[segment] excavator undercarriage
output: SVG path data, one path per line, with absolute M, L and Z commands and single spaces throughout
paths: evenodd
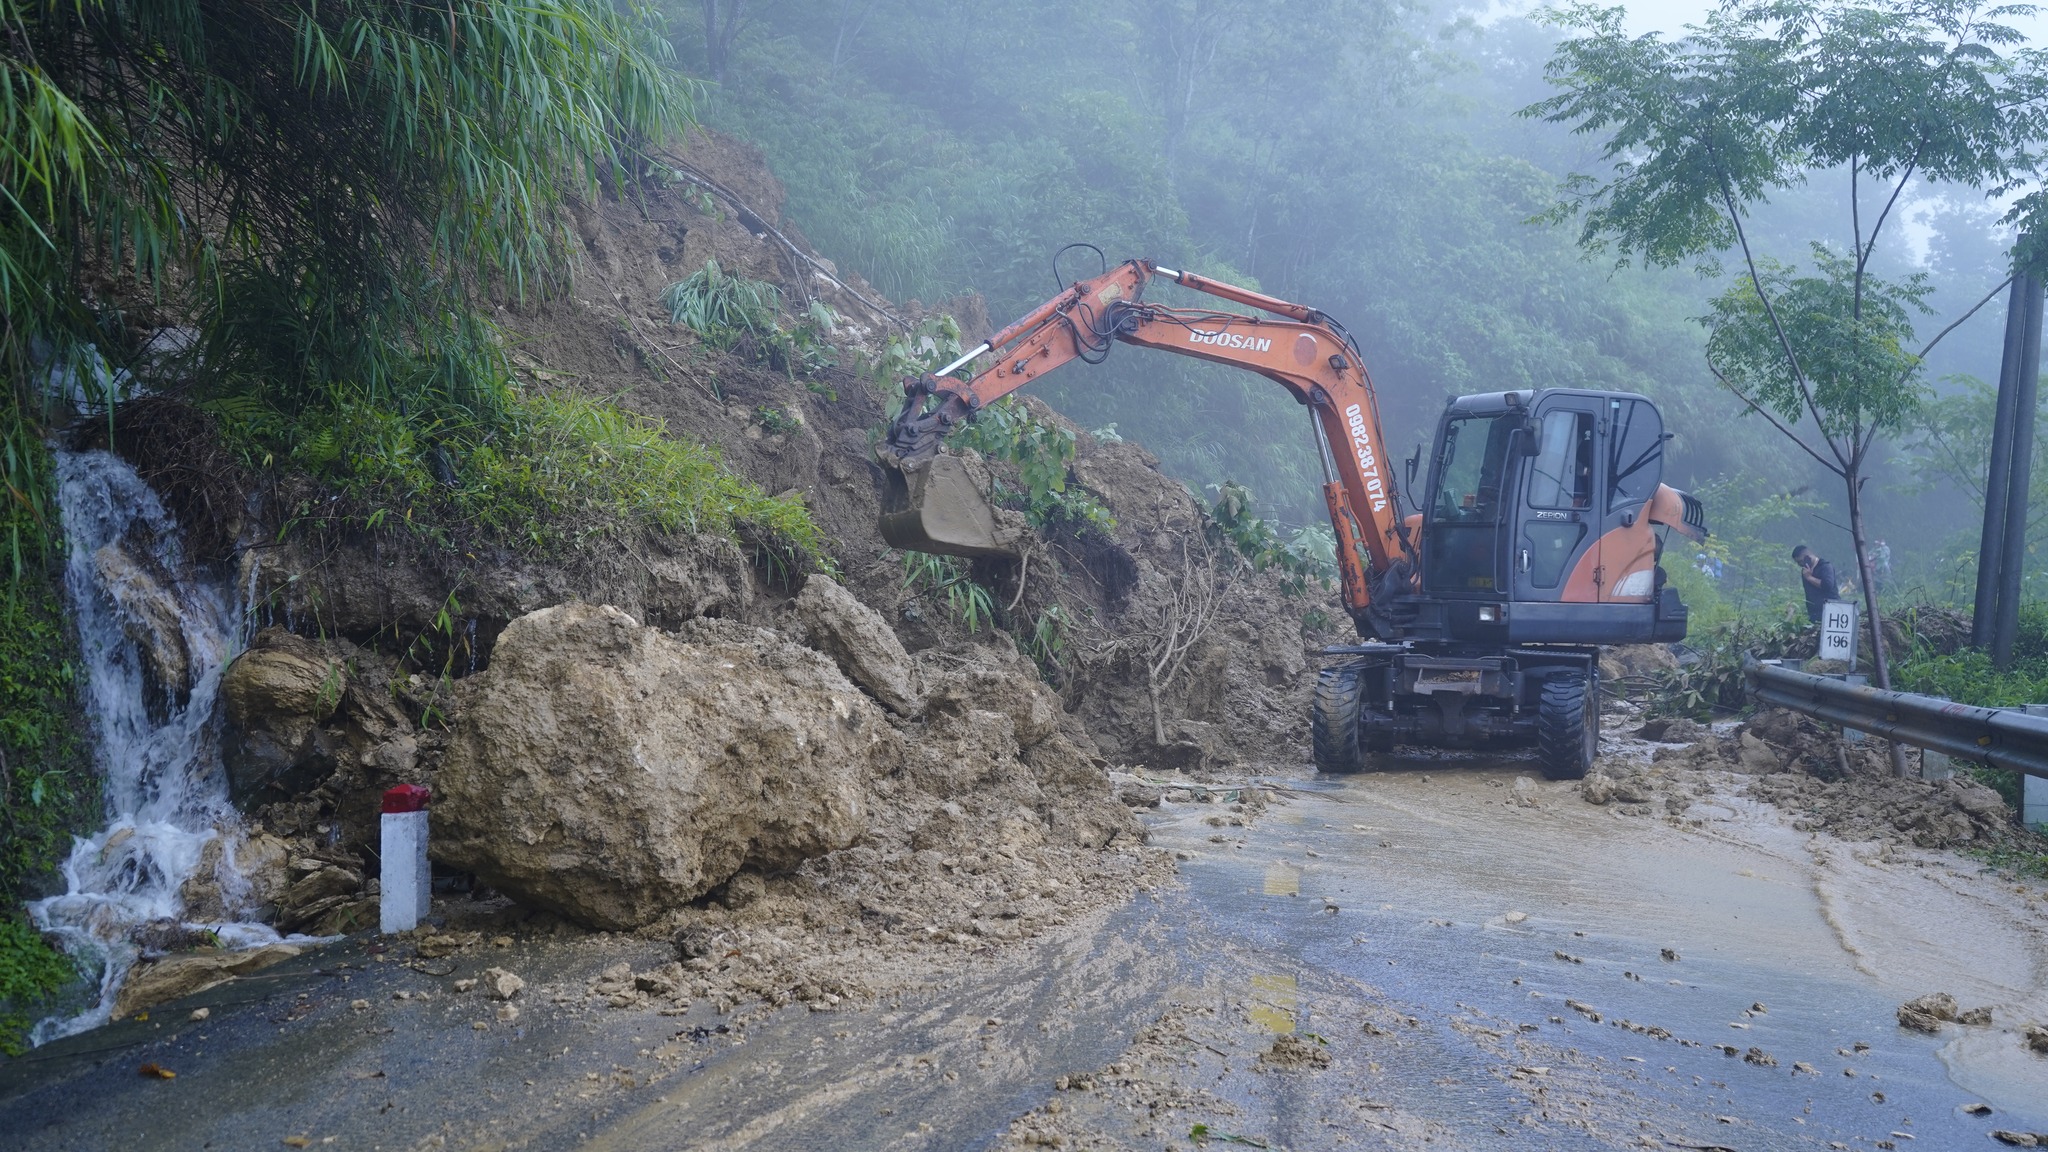
M 939 371 L 905 383 L 906 402 L 876 455 L 891 479 L 879 528 L 898 548 L 971 557 L 1016 555 L 1022 534 L 991 508 L 963 461 L 940 451 L 946 432 L 985 405 L 1071 360 L 1097 361 L 1119 342 L 1237 366 L 1271 379 L 1308 410 L 1321 463 L 1343 603 L 1365 643 L 1325 648 L 1310 715 L 1315 762 L 1325 772 L 1356 772 L 1399 744 L 1443 746 L 1533 745 L 1546 776 L 1571 779 L 1587 772 L 1597 749 L 1599 645 L 1680 641 L 1686 633 L 1687 613 L 1659 564 L 1667 532 L 1702 540 L 1707 532 L 1698 500 L 1660 483 L 1667 436 L 1654 403 L 1636 394 L 1576 389 L 1520 390 L 1458 397 L 1441 416 L 1419 500 L 1406 508 L 1384 448 L 1375 392 L 1355 340 L 1320 310 L 1135 259 L 1080 281 Z M 1143 299 L 1153 279 L 1162 279 L 1269 315 L 1164 306 Z M 1424 461 L 1408 461 L 1409 486 Z M 953 374 L 979 363 L 966 380 Z

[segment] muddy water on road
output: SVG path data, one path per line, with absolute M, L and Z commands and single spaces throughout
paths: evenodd
M 1879 852 L 1790 831 L 1777 811 L 1719 794 L 1701 798 L 1679 828 L 1586 805 L 1565 785 L 1539 785 L 1535 809 L 1517 804 L 1509 787 L 1517 770 L 1434 762 L 1304 789 L 1248 828 L 1216 827 L 1199 807 L 1175 810 L 1154 829 L 1159 842 L 1196 855 L 1182 867 L 1207 929 L 1254 943 L 1270 964 L 1363 981 L 1425 1020 L 1468 1031 L 1505 1030 L 1587 1075 L 1589 1131 L 1606 1143 L 1624 1131 L 1734 1147 L 1955 1146 L 1983 1144 L 1991 1127 L 2048 1130 L 2048 1062 L 2023 1050 L 2017 1027 L 2048 1016 L 2048 951 L 2042 909 L 1969 863 Z M 1995 1009 L 1992 1028 L 1947 1027 L 1940 1038 L 1902 1031 L 1892 1016 L 1899 1002 L 1938 989 Z M 1511 1084 L 1516 1048 L 1497 1046 L 1491 1074 Z M 1995 1109 L 1983 1119 L 1958 1110 L 1977 1100 Z

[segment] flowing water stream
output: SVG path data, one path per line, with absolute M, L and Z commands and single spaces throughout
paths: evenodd
M 84 672 L 84 697 L 98 769 L 103 776 L 108 824 L 91 837 L 78 840 L 62 869 L 68 891 L 28 906 L 36 926 L 56 936 L 98 981 L 97 1001 L 82 1014 L 40 1022 L 31 1037 L 38 1044 L 100 1025 L 110 1019 L 121 982 L 146 948 L 140 937 L 181 938 L 208 932 L 225 947 L 245 947 L 279 939 L 272 929 L 254 922 L 186 923 L 182 887 L 203 867 L 213 864 L 225 889 L 235 888 L 234 849 L 240 840 L 239 821 L 228 797 L 214 714 L 222 673 L 244 641 L 244 613 L 232 589 L 186 561 L 178 525 L 130 465 L 105 451 L 57 452 L 59 502 L 67 544 L 66 596 L 77 626 Z M 206 850 L 217 837 L 224 841 L 218 854 Z

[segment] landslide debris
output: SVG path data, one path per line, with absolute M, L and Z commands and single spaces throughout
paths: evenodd
M 750 148 L 711 133 L 692 133 L 684 158 L 747 204 L 743 214 L 664 184 L 614 189 L 566 208 L 584 259 L 568 297 L 504 302 L 522 388 L 601 398 L 704 443 L 761 489 L 798 496 L 832 541 L 835 576 L 792 574 L 755 542 L 689 534 L 601 535 L 544 560 L 510 545 L 458 551 L 427 535 L 323 513 L 333 494 L 308 475 L 253 473 L 185 466 L 222 456 L 208 422 L 182 407 L 192 434 L 163 437 L 127 418 L 113 448 L 148 456 L 148 474 L 177 508 L 247 509 L 247 524 L 196 520 L 266 626 L 223 678 L 222 744 L 247 837 L 221 843 L 186 891 L 188 906 L 320 935 L 374 927 L 379 796 L 394 784 L 431 787 L 439 930 L 418 939 L 422 958 L 480 946 L 477 933 L 626 929 L 677 941 L 675 991 L 634 987 L 650 1004 L 827 1001 L 890 983 L 897 971 L 1034 936 L 1127 897 L 1168 870 L 1110 784 L 1112 769 L 1139 767 L 1221 779 L 1304 768 L 1311 611 L 1331 606 L 1327 589 L 1295 597 L 1210 538 L 1200 502 L 1138 445 L 1090 435 L 1026 396 L 1033 417 L 1074 433 L 1078 452 L 1067 480 L 1108 506 L 1115 523 L 1040 530 L 1022 563 L 977 563 L 968 575 L 991 593 L 1001 631 L 960 619 L 939 596 L 914 585 L 874 529 L 882 478 L 869 449 L 893 395 L 858 369 L 932 310 L 887 305 L 855 275 L 814 254 L 781 212 L 781 190 Z M 806 377 L 709 345 L 672 323 L 661 294 L 715 257 L 727 271 L 775 283 L 794 307 L 820 299 L 838 312 L 833 366 Z M 1193 597 L 1215 608 L 1159 691 L 1145 673 Z M 945 302 L 970 343 L 992 330 L 978 297 Z M 1010 463 L 976 463 L 1011 491 L 1023 489 Z M 1130 803 L 1157 803 L 1157 790 L 1126 785 Z M 243 536 L 270 542 L 224 560 Z M 1038 661 L 1018 652 L 1039 629 Z
M 2016 825 L 2004 800 L 1991 787 L 1963 777 L 1932 781 L 1891 776 L 1883 741 L 1844 742 L 1832 728 L 1788 710 L 1767 710 L 1742 723 L 1708 730 L 1689 720 L 1651 720 L 1636 730 L 1637 742 L 1626 742 L 1600 759 L 1579 788 L 1582 798 L 1595 805 L 1611 805 L 1625 814 L 1683 817 L 1693 804 L 1713 791 L 1715 776 L 1738 777 L 1741 792 L 1793 813 L 1795 829 L 1825 831 L 1848 840 L 1877 840 L 1931 849 L 2000 844 L 2031 835 Z

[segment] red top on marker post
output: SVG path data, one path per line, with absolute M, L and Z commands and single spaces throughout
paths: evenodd
M 430 800 L 430 790 L 425 786 L 410 784 L 402 784 L 389 789 L 383 793 L 381 812 L 388 814 L 426 811 Z

